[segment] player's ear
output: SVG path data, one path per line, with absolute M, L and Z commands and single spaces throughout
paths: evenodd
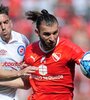
M 13 23 L 10 19 L 11 28 L 13 28 Z
M 39 32 L 37 28 L 36 27 L 35 31 L 38 35 L 39 33 Z

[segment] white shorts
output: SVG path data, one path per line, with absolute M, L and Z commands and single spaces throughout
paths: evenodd
M 17 98 L 13 98 L 0 94 L 0 98 L 3 100 L 19 100 Z

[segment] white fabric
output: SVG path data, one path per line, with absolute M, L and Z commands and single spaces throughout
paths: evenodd
M 2 98 L 0 100 L 19 100 L 15 97 L 16 98 L 13 98 L 0 94 L 0 98 Z

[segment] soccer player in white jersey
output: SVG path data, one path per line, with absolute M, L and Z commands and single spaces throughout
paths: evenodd
M 19 75 L 18 76 L 18 71 L 19 71 L 21 67 L 20 68 L 21 64 L 23 66 L 22 64 L 24 57 L 25 50 L 27 45 L 29 44 L 29 40 L 22 34 L 19 33 L 12 30 L 12 22 L 9 16 L 8 11 L 9 13 L 9 8 L 5 6 L 1 5 L 0 6 L 0 81 L 5 81 L 9 79 L 18 77 Z M 2 98 L 2 100 L 17 100 L 15 99 L 14 99 L 16 91 L 16 89 L 8 87 L 2 86 L 0 86 L 0 98 Z

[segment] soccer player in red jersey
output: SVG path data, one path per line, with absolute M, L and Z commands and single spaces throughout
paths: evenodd
M 60 38 L 59 35 L 59 24 L 56 18 L 51 14 L 49 14 L 47 10 L 42 10 L 41 13 L 35 12 L 30 11 L 26 13 L 28 19 L 33 21 L 36 22 L 36 27 L 35 31 L 36 31 L 39 37 L 39 41 L 36 42 L 31 44 L 26 48 L 25 59 L 26 64 L 32 66 L 32 69 L 26 70 L 24 68 L 24 74 L 30 74 L 29 81 L 32 88 L 33 92 L 31 99 L 32 100 L 51 100 L 49 99 L 56 100 L 72 100 L 73 98 L 73 92 L 74 86 L 73 81 L 74 83 L 75 64 L 79 64 L 81 62 L 79 62 L 84 53 L 84 52 L 80 47 L 73 43 L 71 41 L 64 38 Z M 11 84 L 7 84 L 10 86 L 12 83 L 12 86 L 17 87 L 23 87 L 23 82 L 18 80 L 18 82 L 14 80 Z M 2 84 L 4 85 L 3 81 Z M 14 86 L 16 85 L 17 83 L 17 86 Z M 30 99 L 31 98 L 27 99 L 30 100 Z M 14 84 L 15 82 L 15 85 Z
M 79 64 L 79 61 L 82 56 L 84 53 L 82 49 L 68 40 L 59 37 L 59 25 L 57 20 L 53 15 L 49 14 L 46 10 L 42 10 L 41 13 L 42 14 L 39 14 L 35 12 L 28 12 L 27 14 L 29 19 L 33 20 L 34 22 L 36 21 L 36 31 L 40 39 L 40 41 L 34 43 L 28 46 L 26 50 L 25 59 L 26 63 L 33 66 L 36 66 L 38 69 L 35 73 L 31 75 L 30 79 L 30 83 L 32 87 L 34 92 L 32 96 L 32 100 L 51 100 L 49 99 L 56 100 L 72 100 L 73 98 L 73 90 L 74 88 L 73 83 L 74 79 L 74 75 L 75 69 L 74 71 L 75 63 Z

